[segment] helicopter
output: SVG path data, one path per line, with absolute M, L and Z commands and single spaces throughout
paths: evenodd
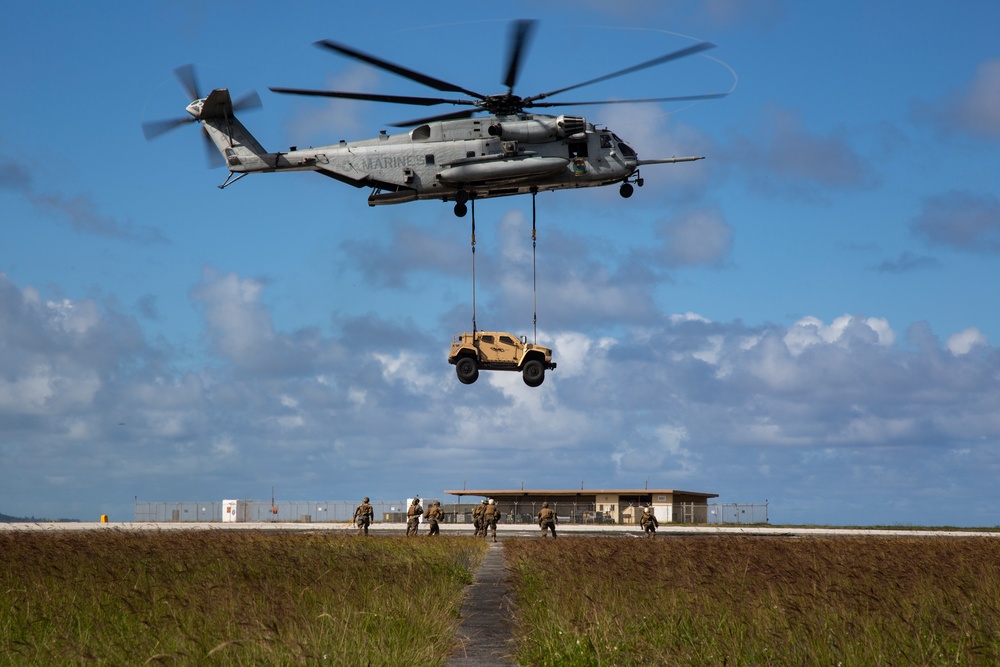
M 275 152 L 266 151 L 235 115 L 238 110 L 260 107 L 260 97 L 253 92 L 234 102 L 227 88 L 213 89 L 206 97 L 200 94 L 192 66 L 180 67 L 174 72 L 193 101 L 185 108 L 190 117 L 142 124 L 144 134 L 149 140 L 185 123 L 200 122 L 213 157 L 220 155 L 230 172 L 220 190 L 249 174 L 291 171 L 313 171 L 358 188 L 370 187 L 369 206 L 400 204 L 420 200 L 454 202 L 454 215 L 465 217 L 469 200 L 618 184 L 621 197 L 628 198 L 644 183 L 638 168 L 646 165 L 688 162 L 705 159 L 701 156 L 640 159 L 634 149 L 613 131 L 593 125 L 580 115 L 534 113 L 535 109 L 591 105 L 690 101 L 725 97 L 729 92 L 624 100 L 554 102 L 547 99 L 566 92 L 704 52 L 715 45 L 704 41 L 596 78 L 527 97 L 513 93 L 535 20 L 519 20 L 512 23 L 504 81 L 507 91 L 488 96 L 328 40 L 316 42 L 317 46 L 397 75 L 444 93 L 459 93 L 469 97 L 428 97 L 277 87 L 269 89 L 278 94 L 358 100 L 418 106 L 455 105 L 466 109 L 395 123 L 389 126 L 410 129 L 393 135 L 382 129 L 378 137 L 318 147 Z

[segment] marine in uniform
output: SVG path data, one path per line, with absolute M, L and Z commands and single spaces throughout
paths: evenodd
M 354 515 L 355 522 L 358 529 L 357 534 L 361 534 L 368 535 L 369 527 L 373 517 L 374 512 L 372 507 L 369 503 L 369 498 L 365 497 L 360 505 L 356 509 Z
M 640 522 L 640 524 L 646 536 L 651 538 L 655 536 L 656 529 L 658 528 L 658 520 L 650 509 L 649 507 L 645 507 Z
M 429 536 L 440 535 L 440 530 L 438 522 L 444 519 L 444 512 L 440 505 L 440 501 L 434 501 L 434 502 L 426 514 L 425 517 L 429 525 Z
M 550 508 L 548 502 L 543 502 L 542 507 L 537 516 L 538 522 L 541 529 L 543 539 L 546 535 L 547 531 L 551 531 L 552 538 L 556 539 L 556 531 L 557 517 L 555 511 Z
M 500 515 L 499 509 L 495 503 L 494 499 L 489 499 L 488 504 L 486 505 L 482 515 L 482 536 L 486 539 L 488 528 L 491 532 L 492 536 L 492 541 L 496 543 L 496 531 L 497 525 Z
M 420 505 L 420 501 L 419 497 L 415 497 L 412 501 L 407 511 L 407 522 L 406 537 L 417 535 L 420 517 L 423 513 L 423 509 Z
M 485 534 L 485 530 L 483 520 L 483 515 L 488 501 L 484 498 L 479 506 L 478 506 L 472 511 L 473 523 L 475 529 L 474 536 L 478 537 Z

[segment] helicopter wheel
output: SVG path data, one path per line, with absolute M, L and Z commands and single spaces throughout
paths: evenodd
M 629 183 L 623 183 L 620 188 L 619 194 L 624 198 L 628 198 L 632 196 L 634 190 L 633 186 Z
M 469 193 L 463 189 L 458 189 L 455 194 L 455 201 L 460 204 L 464 204 L 468 202 L 469 198 Z
M 456 203 L 454 207 L 454 212 L 457 217 L 463 217 L 467 214 L 468 208 L 465 203 Z

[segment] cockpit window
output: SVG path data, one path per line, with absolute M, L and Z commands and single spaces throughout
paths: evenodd
M 600 137 L 600 145 L 602 149 L 608 149 L 612 148 L 612 143 L 611 136 L 603 133 Z

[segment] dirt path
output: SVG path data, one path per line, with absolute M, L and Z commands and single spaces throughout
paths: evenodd
M 467 592 L 461 612 L 462 621 L 456 635 L 459 643 L 445 667 L 510 667 L 516 665 L 512 658 L 515 648 L 512 636 L 512 619 L 513 607 L 504 565 L 503 547 L 498 543 L 491 543 L 481 566 L 474 576 L 474 581 Z

